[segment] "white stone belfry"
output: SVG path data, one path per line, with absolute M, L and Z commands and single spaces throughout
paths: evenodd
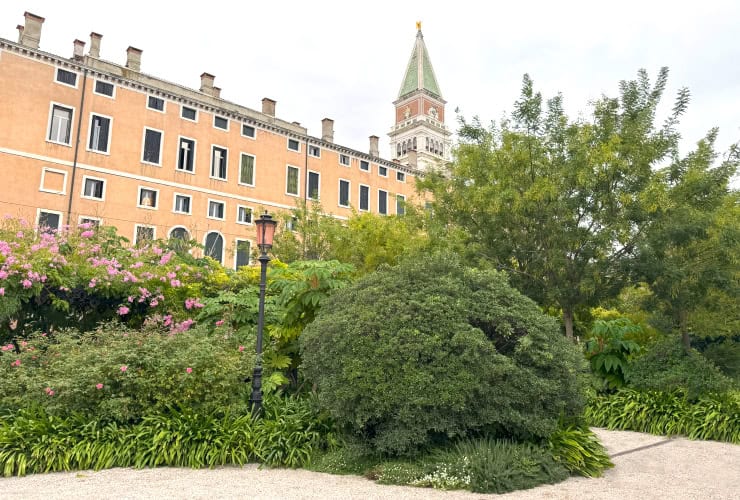
M 424 171 L 449 161 L 451 144 L 451 133 L 445 125 L 445 101 L 442 97 L 421 30 L 421 23 L 417 21 L 417 33 L 414 45 L 399 92 L 397 100 L 393 103 L 395 107 L 395 122 L 389 134 L 392 159 L 402 164 Z

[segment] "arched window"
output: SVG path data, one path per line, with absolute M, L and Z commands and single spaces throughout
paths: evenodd
M 223 263 L 223 251 L 224 241 L 222 236 L 217 232 L 213 231 L 208 233 L 205 238 L 204 244 L 205 248 L 204 252 L 206 256 L 208 256 L 221 263 Z
M 402 147 L 400 141 L 397 145 L 397 156 L 400 157 L 402 153 Z
M 417 139 L 415 136 L 413 139 L 413 143 L 412 150 L 415 151 L 417 150 Z
M 429 141 L 429 137 L 426 137 L 425 140 L 425 150 L 428 151 L 429 151 L 430 147 Z
M 440 143 L 440 155 L 443 156 L 444 156 L 444 144 L 442 143 Z
M 407 143 L 405 140 L 403 143 L 402 150 L 403 154 L 406 154 L 407 152 Z
M 190 235 L 186 228 L 179 226 L 172 228 L 169 234 L 169 238 L 173 239 L 177 239 L 185 241 L 190 241 Z

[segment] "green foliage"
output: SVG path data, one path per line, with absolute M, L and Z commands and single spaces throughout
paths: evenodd
M 740 395 L 736 392 L 718 396 L 705 396 L 694 402 L 687 401 L 681 394 L 675 393 L 652 391 L 642 392 L 624 389 L 615 394 L 598 396 L 591 401 L 585 411 L 584 416 L 589 425 L 613 429 L 638 431 L 661 435 L 685 435 L 692 439 L 716 440 L 740 444 Z
M 12 350 L 0 352 L 0 407 L 18 409 L 34 404 L 41 406 L 51 415 L 63 416 L 76 411 L 86 417 L 122 423 L 137 421 L 146 415 L 166 415 L 170 409 L 176 407 L 210 413 L 222 410 L 243 408 L 248 398 L 249 387 L 243 381 L 246 374 L 251 373 L 254 357 L 239 351 L 237 340 L 218 331 L 210 333 L 207 328 L 196 328 L 176 334 L 167 332 L 156 326 L 146 327 L 140 331 L 130 329 L 124 325 L 111 323 L 85 333 L 70 330 L 60 331 L 54 337 L 37 335 L 18 343 L 19 353 Z
M 510 270 L 513 286 L 546 307 L 556 307 L 562 310 L 567 335 L 572 337 L 574 314 L 616 295 L 629 277 L 626 269 L 653 211 L 646 189 L 655 175 L 653 169 L 663 162 L 677 146 L 680 135 L 675 128 L 685 108 L 685 93 L 679 93 L 680 104 L 662 126 L 657 121 L 657 111 L 667 83 L 668 69 L 663 67 L 653 85 L 643 69 L 634 80 L 620 82 L 619 98 L 603 97 L 594 103 L 590 120 L 571 121 L 565 114 L 562 96 L 558 95 L 544 102 L 528 75 L 524 77 L 520 99 L 515 104 L 511 119 L 486 128 L 476 118 L 472 122 L 462 121 L 455 161 L 450 170 L 426 175 L 418 184 L 433 194 L 433 212 L 438 221 L 465 229 L 470 250 L 491 260 L 498 268 Z
M 469 477 L 469 488 L 474 492 L 499 494 L 522 489 L 528 489 L 543 484 L 552 484 L 565 480 L 569 475 L 567 469 L 553 458 L 547 449 L 528 443 L 518 443 L 506 440 L 480 439 L 461 441 L 455 445 L 450 457 L 446 462 L 464 464 L 464 474 L 452 473 L 456 477 L 461 475 L 465 478 Z
M 740 383 L 740 343 L 732 339 L 727 339 L 718 343 L 713 343 L 703 350 L 702 354 L 713 363 L 726 375 L 734 379 L 736 384 Z
M 640 347 L 636 342 L 626 339 L 627 335 L 639 332 L 641 328 L 624 317 L 612 320 L 596 320 L 592 327 L 589 340 L 585 343 L 585 353 L 593 372 L 603 379 L 606 388 L 612 389 L 624 386 L 629 363 L 630 356 L 640 351 Z
M 548 446 L 555 460 L 561 463 L 572 473 L 587 477 L 600 477 L 604 470 L 614 466 L 605 450 L 594 433 L 586 427 L 567 426 L 567 428 L 559 429 L 548 437 Z
M 633 388 L 641 390 L 649 390 L 670 392 L 679 391 L 683 392 L 689 399 L 694 400 L 705 394 L 725 392 L 732 387 L 732 381 L 727 377 L 710 361 L 693 349 L 687 351 L 679 342 L 676 336 L 670 336 L 650 347 L 643 355 L 635 359 L 627 376 L 628 385 Z
M 320 405 L 328 411 L 344 431 L 366 443 L 372 450 L 393 454 L 412 454 L 431 444 L 482 430 L 498 436 L 525 438 L 546 437 L 556 429 L 560 414 L 579 415 L 583 405 L 582 354 L 561 336 L 555 320 L 541 313 L 534 303 L 511 288 L 502 273 L 466 268 L 451 254 L 439 254 L 417 259 L 368 275 L 328 299 L 313 323 L 307 326 L 300 341 L 307 379 L 318 385 Z
M 299 467 L 308 463 L 314 453 L 332 441 L 331 423 L 314 411 L 310 403 L 298 399 L 266 398 L 263 417 L 225 413 L 199 413 L 190 409 L 172 410 L 166 414 L 145 416 L 138 424 L 125 426 L 77 415 L 62 417 L 51 415 L 38 407 L 21 410 L 16 413 L 3 415 L 0 419 L 0 473 L 5 476 L 20 475 L 31 473 L 122 467 L 145 467 L 168 466 L 200 468 L 232 464 L 241 465 L 255 461 L 271 466 Z

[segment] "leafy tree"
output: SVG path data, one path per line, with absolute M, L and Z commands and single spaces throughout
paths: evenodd
M 615 389 L 625 385 L 625 378 L 628 371 L 630 356 L 640 351 L 640 346 L 634 341 L 630 340 L 625 336 L 639 332 L 641 328 L 624 317 L 612 320 L 596 320 L 591 331 L 591 336 L 585 345 L 585 354 L 590 363 L 592 371 L 602 378 L 607 389 Z
M 649 191 L 656 210 L 655 220 L 639 248 L 638 270 L 640 277 L 647 281 L 658 303 L 672 317 L 674 328 L 680 332 L 685 348 L 690 348 L 691 314 L 704 309 L 714 321 L 707 326 L 705 313 L 703 328 L 708 335 L 716 334 L 715 327 L 727 331 L 739 322 L 736 310 L 740 287 L 740 225 L 740 193 L 729 191 L 728 185 L 740 162 L 740 148 L 732 148 L 726 159 L 717 168 L 712 168 L 717 156 L 714 147 L 717 132 L 715 128 L 698 144 L 696 149 L 684 158 L 675 157 L 669 166 L 661 170 L 655 184 Z M 720 314 L 711 314 L 712 309 L 719 310 Z
M 534 91 L 533 81 L 525 74 L 520 100 L 515 103 L 512 119 L 486 129 L 476 118 L 471 122 L 461 121 L 460 144 L 451 170 L 429 175 L 419 184 L 432 192 L 434 213 L 443 223 L 458 224 L 466 230 L 472 256 L 490 259 L 498 268 L 510 271 L 512 282 L 517 288 L 543 305 L 561 309 L 567 337 L 573 337 L 574 316 L 577 310 L 593 306 L 618 293 L 626 281 L 625 265 L 643 234 L 649 215 L 644 194 L 653 177 L 653 171 L 676 147 L 679 136 L 675 128 L 688 102 L 688 91 L 681 90 L 672 113 L 662 126 L 656 124 L 656 112 L 667 82 L 668 70 L 663 68 L 652 86 L 646 71 L 641 70 L 635 80 L 621 82 L 619 98 L 602 97 L 594 104 L 592 117 L 571 121 L 564 113 L 562 96 L 558 95 L 544 103 L 541 94 Z
M 556 321 L 541 312 L 535 303 L 510 287 L 503 273 L 466 267 L 453 254 L 433 254 L 423 259 L 409 259 L 394 267 L 385 267 L 362 278 L 329 299 L 301 337 L 301 351 L 306 377 L 317 384 L 320 404 L 350 436 L 358 437 L 375 451 L 396 454 L 412 453 L 433 443 L 478 432 L 509 438 L 545 438 L 556 429 L 560 418 L 580 415 L 584 400 L 582 372 L 585 362 L 578 349 L 561 336 Z

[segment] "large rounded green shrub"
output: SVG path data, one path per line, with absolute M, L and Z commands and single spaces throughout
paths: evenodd
M 320 403 L 346 431 L 368 443 L 376 451 L 394 454 L 412 453 L 425 446 L 459 436 L 483 432 L 491 436 L 543 439 L 556 429 L 559 417 L 581 414 L 584 402 L 581 374 L 586 365 L 580 352 L 561 335 L 557 322 L 541 312 L 535 303 L 512 288 L 503 273 L 467 268 L 450 255 L 437 255 L 386 268 L 365 277 L 331 297 L 302 335 L 303 367 L 308 378 L 317 384 Z

